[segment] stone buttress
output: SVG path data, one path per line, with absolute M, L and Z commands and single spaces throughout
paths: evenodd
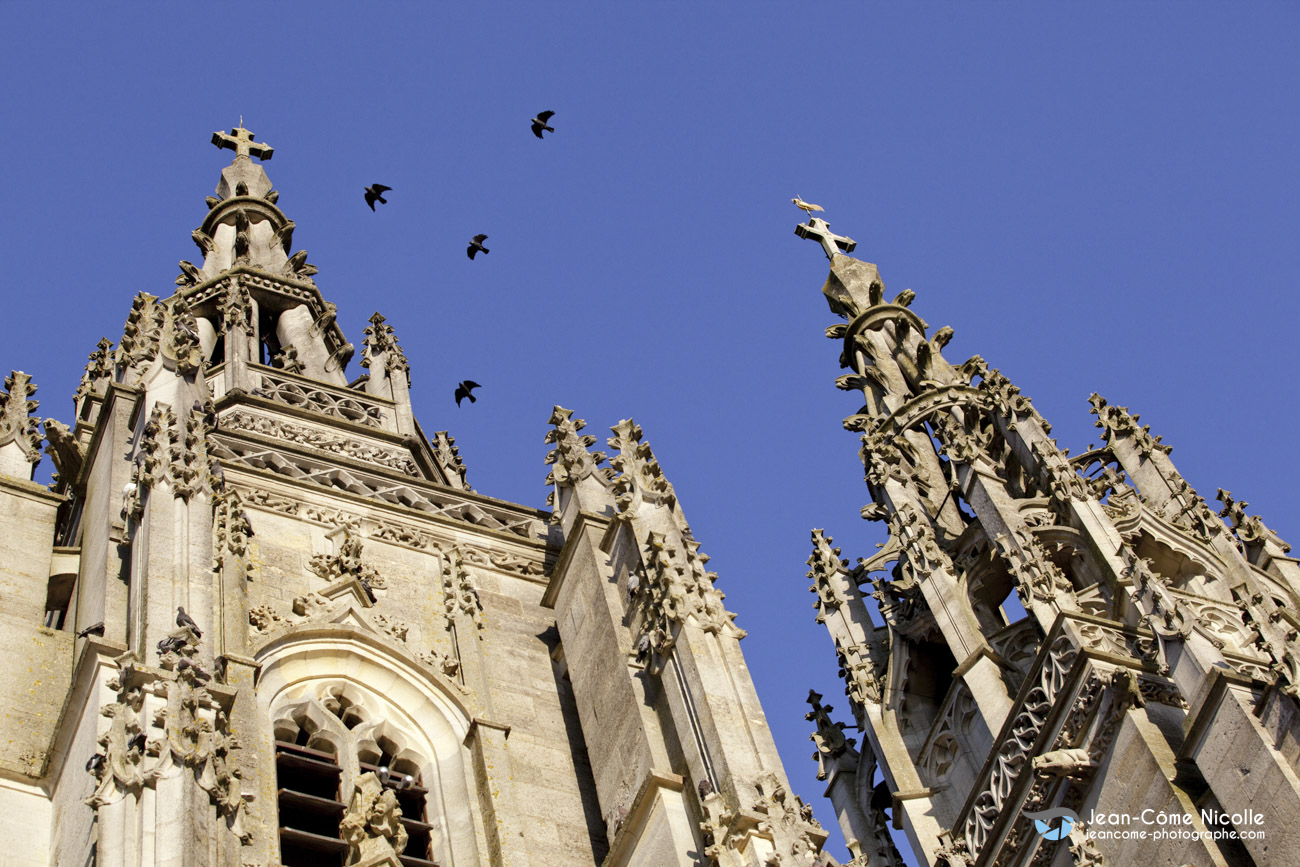
M 638 425 L 627 419 L 612 428 L 610 467 L 600 467 L 607 455 L 587 450 L 596 438 L 579 433 L 586 424 L 556 406 L 548 435 L 555 516 L 564 544 L 545 600 L 555 608 L 566 665 L 589 747 L 600 805 L 610 830 L 611 863 L 661 865 L 709 863 L 725 867 L 774 864 L 807 865 L 827 863 L 820 849 L 827 836 L 788 784 L 738 644 L 745 634 L 734 622 L 674 494 Z

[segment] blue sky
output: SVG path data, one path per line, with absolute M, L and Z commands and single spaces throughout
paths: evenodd
M 0 369 L 25 369 L 40 387 L 41 414 L 67 420 L 84 359 L 102 335 L 117 340 L 136 291 L 167 295 L 228 155 L 208 144 L 212 131 L 244 123 L 277 151 L 266 167 L 351 341 L 377 308 L 390 320 L 411 361 L 415 411 L 425 431 L 451 430 L 479 492 L 541 506 L 545 423 L 555 402 L 571 408 L 599 435 L 628 415 L 641 423 L 750 638 L 742 644 L 796 790 L 834 825 L 813 773 L 803 699 L 814 686 L 848 719 L 828 636 L 814 623 L 804 575 L 811 527 L 824 527 L 851 558 L 871 554 L 881 531 L 857 517 L 867 498 L 854 438 L 839 427 L 858 402 L 835 389 L 838 349 L 822 332 L 833 321 L 820 294 L 827 265 L 817 245 L 795 238 L 794 194 L 823 205 L 833 228 L 858 240 L 857 256 L 878 264 L 889 292 L 915 289 L 914 309 L 934 327 L 955 327 L 950 359 L 979 353 L 1018 384 L 1076 453 L 1094 439 L 1086 398 L 1093 390 L 1142 414 L 1202 496 L 1229 487 L 1286 538 L 1300 539 L 1289 505 L 1300 478 L 1295 450 L 1300 184 L 1297 180 L 1298 7 L 1292 4 L 752 4 L 384 4 L 379 10 L 348 4 L 4 5 L 0 42 L 4 135 L 0 137 Z M 457 410 L 451 390 L 466 376 L 483 384 L 479 403 Z M 371 214 L 361 188 L 376 181 L 393 187 L 388 205 Z M 551 108 L 556 134 L 537 142 L 527 120 Z M 492 254 L 470 263 L 464 245 L 482 231 Z

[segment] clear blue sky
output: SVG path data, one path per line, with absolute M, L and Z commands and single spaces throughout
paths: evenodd
M 189 238 L 229 156 L 207 143 L 212 131 L 244 123 L 277 151 L 266 167 L 351 341 L 376 309 L 389 318 L 411 361 L 415 410 L 425 430 L 450 429 L 481 493 L 541 506 L 546 496 L 543 435 L 552 404 L 570 406 L 598 435 L 629 414 L 642 424 L 749 638 L 742 644 L 796 789 L 833 826 L 814 773 L 803 699 L 814 686 L 848 719 L 829 638 L 813 620 L 805 573 L 811 527 L 824 527 L 852 558 L 872 553 L 881 531 L 857 517 L 867 498 L 854 438 L 839 427 L 858 402 L 834 388 L 838 349 L 822 332 L 833 321 L 819 292 L 827 265 L 817 245 L 795 238 L 794 194 L 823 205 L 833 228 L 858 240 L 857 256 L 878 264 L 890 293 L 915 288 L 914 309 L 934 327 L 955 327 L 950 359 L 978 353 L 1010 375 L 1076 451 L 1094 440 L 1086 398 L 1093 390 L 1140 413 L 1174 447 L 1173 460 L 1203 496 L 1228 487 L 1284 536 L 1300 542 L 1291 503 L 1300 478 L 1295 452 L 1300 190 L 1297 167 L 1300 8 L 1292 4 L 851 4 L 763 3 L 568 4 L 367 4 L 4 4 L 0 40 L 4 135 L 0 137 L 0 370 L 25 369 L 40 387 L 41 415 L 67 419 L 84 359 L 102 335 L 117 340 L 135 292 L 171 293 L 177 260 L 199 255 Z M 466 376 L 483 383 L 478 404 L 457 410 L 451 391 Z M 528 132 L 529 117 L 552 108 L 557 132 L 540 143 Z M 389 205 L 370 213 L 361 188 L 377 181 L 393 187 Z M 469 262 L 465 243 L 487 232 L 491 255 Z

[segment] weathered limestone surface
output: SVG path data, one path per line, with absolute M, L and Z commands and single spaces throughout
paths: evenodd
M 272 150 L 240 127 L 212 139 L 235 153 L 191 238 L 202 258 L 180 261 L 175 290 L 135 296 L 119 341 L 99 341 L 76 394 L 73 425 L 36 418 L 31 379 L 15 371 L 0 395 L 0 657 L 12 661 L 0 676 L 0 863 L 260 867 L 283 864 L 438 865 L 746 864 L 799 850 L 798 864 L 812 864 L 825 835 L 795 806 L 736 642 L 739 637 L 677 507 L 650 488 L 647 508 L 634 507 L 639 429 L 615 428 L 628 452 L 624 481 L 554 476 L 555 514 L 477 494 L 448 431 L 427 438 L 411 414 L 409 365 L 392 326 L 376 312 L 364 334 L 359 377 L 345 369 L 356 350 L 339 329 L 334 305 L 325 300 L 262 165 Z M 43 437 L 58 473 L 50 488 L 30 482 Z M 693 594 L 690 618 L 668 611 L 680 590 Z M 568 457 L 583 466 L 594 461 L 581 443 Z M 643 598 L 627 582 L 634 573 L 646 583 Z
M 1284 542 L 1223 489 L 1217 516 L 1177 472 L 1164 445 L 1127 410 L 1092 396 L 1104 445 L 1074 458 L 1050 437 L 1050 426 L 1011 382 L 977 355 L 957 365 L 942 356 L 953 329 L 934 330 L 911 310 L 911 289 L 887 302 L 876 266 L 848 257 L 853 244 L 813 218 L 796 233 L 820 243 L 831 264 L 823 293 L 838 321 L 825 332 L 841 345 L 839 386 L 865 401 L 843 424 L 862 438 L 861 456 L 871 500 L 862 517 L 888 523 L 890 542 L 854 566 L 816 529 L 809 564 L 818 617 L 831 634 L 864 745 L 857 768 L 838 728 L 814 700 L 819 760 L 856 866 L 895 864 L 898 856 L 879 832 L 884 809 L 923 862 L 936 865 L 1049 864 L 1268 864 L 1300 846 L 1292 816 L 1300 809 L 1297 738 L 1300 679 L 1300 576 Z M 1072 812 L 1076 823 L 1059 845 L 1044 839 L 1032 822 L 1049 810 Z M 1157 837 L 1143 817 L 1174 816 L 1172 827 L 1208 833 Z M 1147 829 L 1147 837 L 1113 838 L 1115 827 Z M 887 625 L 871 623 L 868 595 Z M 878 756 L 883 781 L 870 781 Z
M 0 740 L 0 771 L 38 779 L 45 771 L 51 738 L 68 685 L 71 665 L 72 640 L 69 632 L 45 628 L 47 589 L 50 582 L 55 515 L 60 498 L 31 482 L 0 475 L 0 570 L 0 599 L 5 600 L 0 612 L 0 655 L 12 662 L 0 668 L 0 695 L 4 695 L 3 736 Z

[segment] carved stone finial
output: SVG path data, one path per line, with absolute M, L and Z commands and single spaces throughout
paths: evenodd
M 39 406 L 39 402 L 30 398 L 37 390 L 26 373 L 13 370 L 4 382 L 5 391 L 0 393 L 0 472 L 30 479 L 35 466 L 40 463 L 42 436 L 40 430 L 40 419 L 31 416 Z
M 821 529 L 813 529 L 812 534 L 813 550 L 807 562 L 811 569 L 805 574 L 814 582 L 808 589 L 818 595 L 818 601 L 813 605 L 818 611 L 816 622 L 824 622 L 826 611 L 836 609 L 846 601 L 839 589 L 832 583 L 833 579 L 848 568 L 848 561 L 840 559 L 841 548 L 833 548 L 833 539 L 825 536 Z
M 253 133 L 245 128 L 241 124 L 228 134 L 219 131 L 213 132 L 212 143 L 219 148 L 230 149 L 236 151 L 236 158 L 254 156 L 263 161 L 269 161 L 273 155 L 273 148 L 267 144 L 255 142 Z
M 545 441 L 556 447 L 546 455 L 545 463 L 554 467 L 545 479 L 548 485 L 574 486 L 585 478 L 593 477 L 603 485 L 608 485 L 613 473 L 612 469 L 598 466 L 606 461 L 606 455 L 602 452 L 589 452 L 588 448 L 596 443 L 596 436 L 579 434 L 586 426 L 585 420 L 572 418 L 573 411 L 556 405 L 548 423 L 555 427 L 546 433 Z M 553 494 L 548 497 L 548 504 L 554 505 Z
M 370 319 L 370 326 L 364 329 L 363 356 L 361 362 L 362 367 L 369 369 L 376 358 L 383 357 L 385 372 L 391 376 L 394 370 L 400 370 L 406 375 L 409 386 L 409 363 L 395 336 L 393 327 L 385 323 L 385 317 L 376 311 Z
M 463 488 L 468 488 L 466 467 L 455 444 L 455 439 L 446 431 L 436 431 L 433 445 L 434 454 L 449 483 L 456 487 Z
M 242 500 L 237 491 L 222 485 L 214 497 L 214 567 L 219 568 L 225 551 L 242 560 L 247 557 L 249 540 L 254 534 L 247 512 L 243 508 Z M 220 473 L 220 465 L 213 460 L 212 467 Z M 219 480 L 220 476 L 214 474 L 213 478 Z
M 846 236 L 838 236 L 831 232 L 828 223 L 820 218 L 810 217 L 807 224 L 798 224 L 795 229 L 795 234 L 802 238 L 815 240 L 821 245 L 828 259 L 833 259 L 836 255 L 853 252 L 856 246 L 856 242 Z
M 649 444 L 642 441 L 642 428 L 631 419 L 625 419 L 611 429 L 615 436 L 607 439 L 608 446 L 618 450 L 619 454 L 610 459 L 611 466 L 621 474 L 613 480 L 613 490 L 620 513 L 628 513 L 637 509 L 641 504 L 662 505 L 674 511 L 677 502 L 673 487 L 666 479 Z
M 113 376 L 113 363 L 112 342 L 105 336 L 100 340 L 95 349 L 88 357 L 88 362 L 74 397 L 74 403 L 79 401 L 88 394 L 103 394 L 107 388 L 107 384 Z
M 860 756 L 855 747 L 855 740 L 844 736 L 845 723 L 832 721 L 830 714 L 834 707 L 821 704 L 822 696 L 814 690 L 810 690 L 807 701 L 813 709 L 804 716 L 806 720 L 814 722 L 818 729 L 809 738 L 816 744 L 817 750 L 812 756 L 818 763 L 817 779 L 824 780 L 828 777 L 829 770 L 828 765 L 836 765 L 842 757 L 847 757 L 851 767 L 855 767 Z

